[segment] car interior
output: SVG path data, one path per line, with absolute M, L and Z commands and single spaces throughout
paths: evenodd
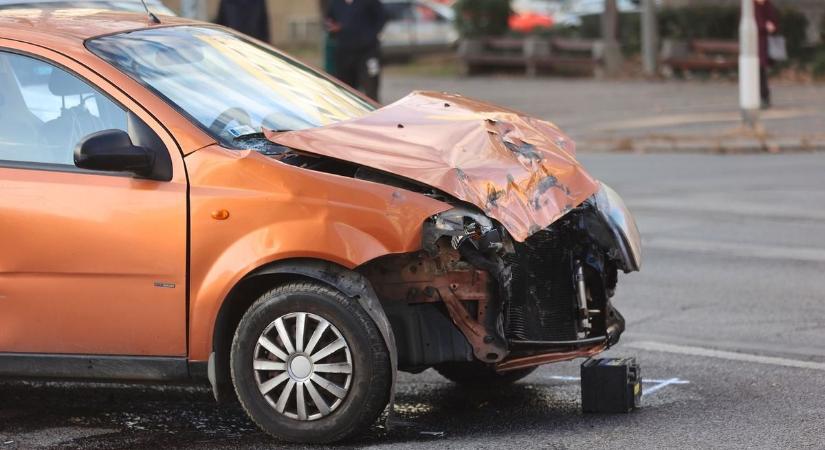
M 11 53 L 0 53 L 0 160 L 34 163 L 72 165 L 74 148 L 86 135 L 106 129 L 126 129 L 126 116 L 125 112 L 90 86 L 70 73 L 39 60 Z

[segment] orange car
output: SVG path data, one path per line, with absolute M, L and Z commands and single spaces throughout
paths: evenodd
M 392 401 L 396 370 L 416 372 L 433 367 L 452 381 L 493 386 L 521 379 L 541 364 L 595 355 L 618 341 L 625 323 L 611 302 L 619 273 L 640 269 L 640 242 L 635 223 L 616 192 L 592 178 L 576 160 L 574 143 L 551 123 L 457 95 L 419 91 L 383 109 L 330 78 L 260 43 L 221 27 L 179 19 L 87 10 L 31 10 L 0 11 L 0 376 L 159 381 L 208 379 L 219 402 L 236 396 L 256 423 L 274 436 L 301 442 L 331 442 L 365 430 Z

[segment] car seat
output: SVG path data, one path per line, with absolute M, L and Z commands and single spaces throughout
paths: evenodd
M 61 70 L 53 70 L 49 79 L 48 86 L 50 92 L 54 95 L 62 97 L 62 104 L 60 116 L 45 123 L 43 127 L 43 133 L 47 142 L 59 148 L 60 157 L 65 159 L 61 163 L 73 164 L 73 154 L 75 146 L 85 137 L 92 133 L 105 129 L 105 125 L 101 119 L 90 112 L 87 106 L 88 101 L 95 98 L 97 94 L 91 87 L 74 76 Z M 66 100 L 67 96 L 77 96 L 79 100 L 77 105 L 66 108 Z

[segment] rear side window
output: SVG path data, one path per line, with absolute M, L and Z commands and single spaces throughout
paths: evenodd
M 97 131 L 109 129 L 127 130 L 126 112 L 86 82 L 63 69 L 38 59 L 13 53 L 0 51 L 0 160 L 40 164 L 74 165 L 73 160 L 74 147 L 86 136 Z

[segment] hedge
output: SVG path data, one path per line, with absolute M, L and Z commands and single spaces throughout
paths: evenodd
M 457 28 L 463 37 L 492 36 L 500 36 L 508 33 L 509 29 L 509 17 L 511 13 L 510 0 L 458 0 L 454 6 L 456 13 L 456 24 Z

